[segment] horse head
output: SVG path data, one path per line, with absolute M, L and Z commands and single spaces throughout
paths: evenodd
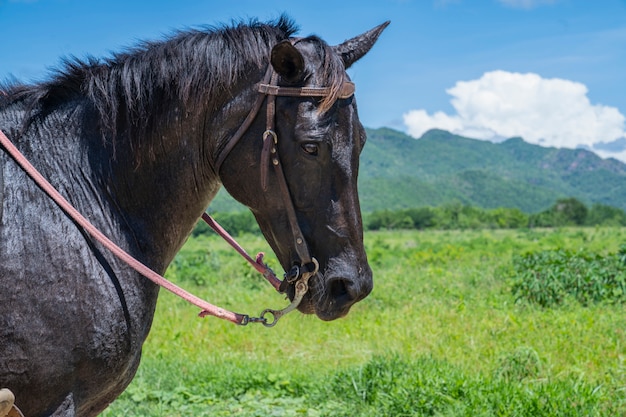
M 297 309 L 304 313 L 314 313 L 323 320 L 332 320 L 346 315 L 352 305 L 366 297 L 373 288 L 372 272 L 364 250 L 362 224 L 357 188 L 359 158 L 367 136 L 358 118 L 353 86 L 345 70 L 368 52 L 388 23 L 333 47 L 316 37 L 284 40 L 273 46 L 265 82 L 260 84 L 264 102 L 259 101 L 258 114 L 235 145 L 222 154 L 222 161 L 230 159 L 230 163 L 217 163 L 217 170 L 223 185 L 233 197 L 251 209 L 263 234 L 277 256 L 288 277 L 294 278 L 285 291 L 293 300 L 299 270 L 309 268 L 315 272 L 309 282 L 309 290 Z M 248 179 L 242 186 L 242 178 Z

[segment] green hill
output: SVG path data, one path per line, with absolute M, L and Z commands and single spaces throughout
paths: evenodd
M 574 197 L 587 204 L 599 203 L 626 209 L 626 165 L 614 159 L 603 159 L 588 150 L 547 148 L 527 143 L 520 138 L 512 138 L 500 143 L 495 143 L 458 136 L 442 130 L 431 130 L 417 140 L 401 132 L 387 128 L 367 129 L 368 139 L 361 157 L 359 189 L 363 212 L 385 209 L 393 210 L 423 206 L 438 206 L 453 202 L 484 208 L 510 207 L 518 208 L 527 213 L 539 212 L 548 208 L 559 198 Z M 242 209 L 222 189 L 210 208 L 217 211 L 231 211 Z
M 363 210 L 394 209 L 422 206 L 435 206 L 455 202 L 485 208 L 516 207 L 526 212 L 538 212 L 551 206 L 557 198 L 575 197 L 587 204 L 600 203 L 626 209 L 626 165 L 614 159 L 603 159 L 590 151 L 552 148 L 546 148 L 526 143 L 521 138 L 512 138 L 498 144 L 459 136 L 440 130 L 431 130 L 416 140 L 400 132 L 386 128 L 368 130 L 368 142 L 362 155 L 359 185 Z

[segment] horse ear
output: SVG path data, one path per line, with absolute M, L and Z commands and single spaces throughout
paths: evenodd
M 274 46 L 271 52 L 271 64 L 276 72 L 284 78 L 285 80 L 293 82 L 300 80 L 302 76 L 305 67 L 303 55 L 295 48 L 290 41 L 284 40 Z
M 347 69 L 367 53 L 372 47 L 382 32 L 390 23 L 390 21 L 386 21 L 386 22 L 358 36 L 348 40 L 339 45 L 333 47 L 334 51 L 339 54 L 343 61 L 346 69 Z

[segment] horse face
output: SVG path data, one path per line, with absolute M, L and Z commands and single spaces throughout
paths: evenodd
M 278 153 L 288 188 L 288 198 L 295 209 L 298 225 L 304 236 L 311 256 L 319 262 L 319 272 L 309 280 L 309 290 L 298 307 L 301 312 L 317 314 L 322 320 L 331 320 L 346 315 L 352 305 L 367 296 L 373 288 L 372 272 L 368 264 L 363 244 L 362 223 L 357 188 L 359 157 L 365 143 L 366 136 L 357 114 L 356 100 L 352 97 L 338 99 L 331 103 L 321 103 L 321 98 L 277 97 L 275 115 Z M 284 194 L 270 166 L 265 191 L 260 182 L 260 131 L 257 127 L 257 138 L 246 139 L 246 143 L 257 141 L 252 150 L 248 146 L 237 146 L 234 150 L 244 162 L 225 164 L 221 171 L 222 182 L 232 195 L 251 209 L 265 237 L 286 271 L 301 262 L 295 247 L 293 231 L 288 218 Z M 317 38 L 304 39 L 295 45 L 284 43 L 277 45 L 272 52 L 272 65 L 280 77 L 279 84 L 287 86 L 328 86 L 333 63 L 340 68 L 340 78 L 347 80 L 346 69 L 369 50 L 384 28 L 385 24 L 332 49 Z M 235 177 L 252 179 L 245 188 L 234 184 Z M 291 299 L 295 294 L 292 286 L 286 290 Z
M 310 281 L 310 291 L 299 307 L 302 312 L 315 312 L 321 319 L 333 319 L 345 315 L 353 304 L 368 295 L 372 289 L 372 272 L 368 264 L 363 245 L 362 223 L 357 188 L 357 178 L 360 153 L 365 143 L 365 132 L 358 119 L 355 100 L 351 98 L 337 101 L 325 114 L 318 113 L 318 103 L 308 100 L 295 104 L 291 98 L 278 105 L 278 117 L 293 116 L 296 128 L 290 132 L 278 133 L 279 137 L 284 138 L 279 149 L 281 159 L 300 227 L 306 239 L 310 253 L 320 264 L 320 273 Z M 285 268 L 283 259 L 288 259 L 291 265 L 298 262 L 297 256 L 293 251 L 288 229 L 276 243 L 277 253 L 284 254 L 281 260 Z M 268 240 L 278 225 L 256 216 Z M 281 224 L 288 224 L 282 219 Z

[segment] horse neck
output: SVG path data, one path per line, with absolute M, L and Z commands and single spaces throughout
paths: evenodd
M 134 150 L 117 144 L 107 177 L 107 188 L 121 217 L 130 229 L 143 259 L 151 267 L 160 272 L 166 267 L 191 231 L 195 222 L 219 188 L 219 183 L 206 167 L 202 160 L 203 154 L 197 145 L 201 139 L 200 134 L 194 136 L 192 132 L 179 132 L 168 131 L 162 133 L 161 144 L 155 145 L 150 151 Z M 176 142 L 180 146 L 172 146 Z
M 124 145 L 116 144 L 108 177 L 109 187 L 113 192 L 116 203 L 125 221 L 130 225 L 140 250 L 148 263 L 157 270 L 165 268 L 190 234 L 193 227 L 221 186 L 220 180 L 214 169 L 215 152 L 230 136 L 249 111 L 250 97 L 254 94 L 252 86 L 239 86 L 233 99 L 219 106 L 219 110 L 199 112 L 187 109 L 179 102 L 162 107 L 168 110 L 157 116 L 161 128 L 155 130 L 139 145 L 126 141 Z

